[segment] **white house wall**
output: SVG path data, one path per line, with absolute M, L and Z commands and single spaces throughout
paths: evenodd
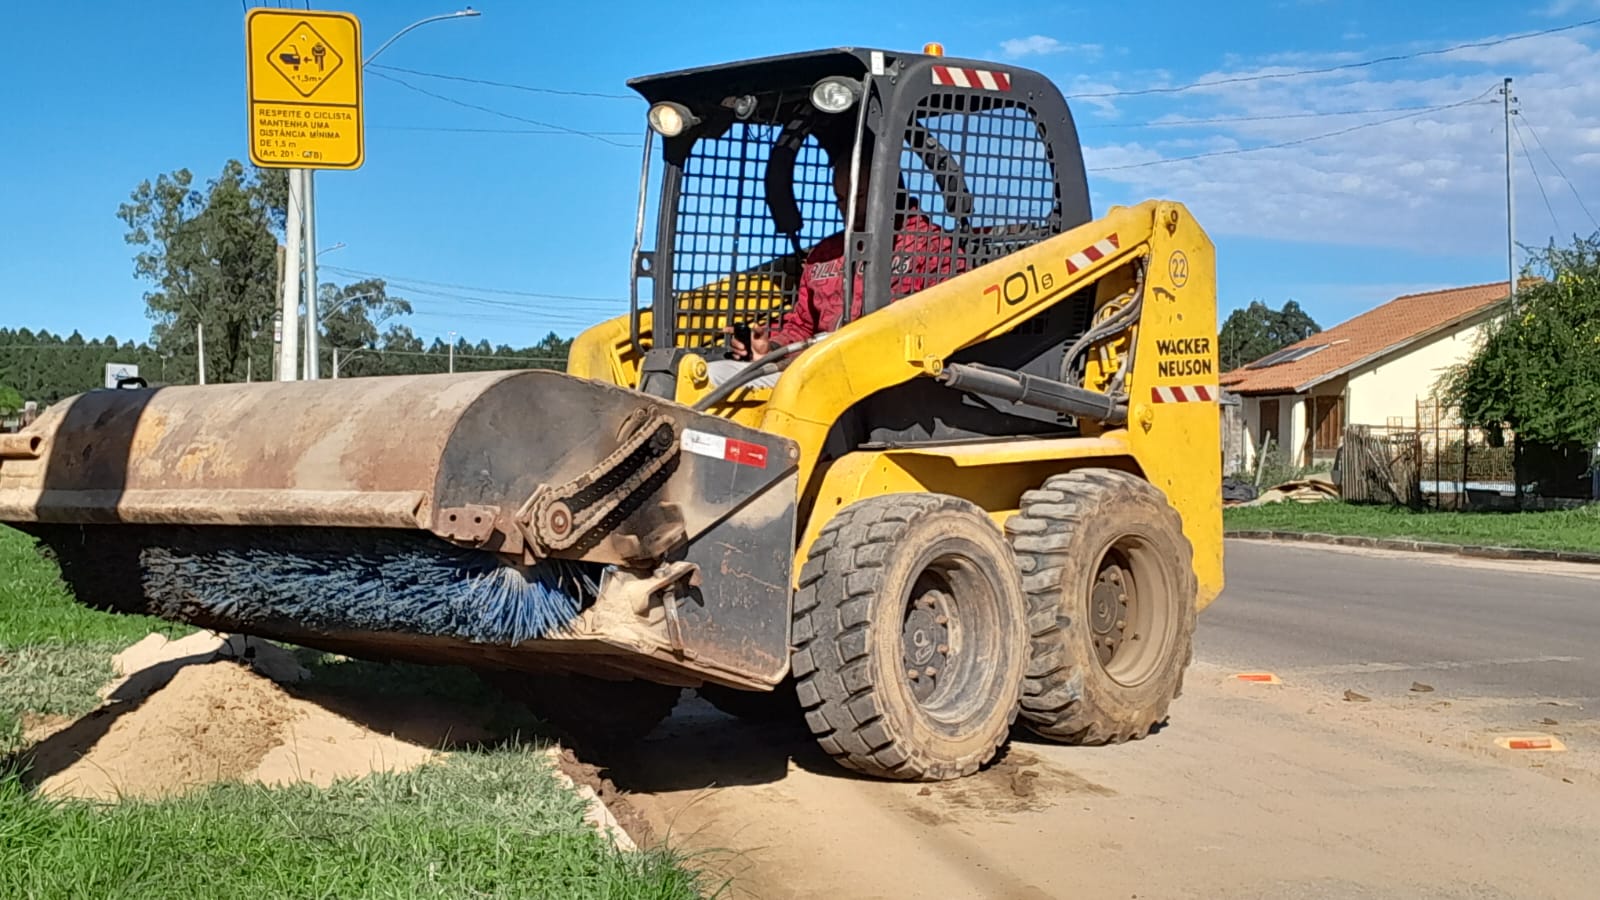
M 1242 398 L 1243 415 L 1246 431 L 1246 439 L 1243 457 L 1246 469 L 1254 467 L 1263 437 L 1261 410 L 1263 401 L 1279 400 L 1278 421 L 1269 424 L 1269 428 L 1275 435 L 1274 456 L 1282 460 L 1284 451 L 1288 451 L 1294 459 L 1301 459 L 1305 453 L 1307 416 L 1306 395 L 1286 394 L 1271 396 L 1248 396 Z
M 1384 427 L 1393 422 L 1405 427 L 1415 427 L 1418 401 L 1432 398 L 1437 381 L 1450 367 L 1465 362 L 1476 348 L 1483 326 L 1480 320 L 1382 358 L 1379 363 L 1351 372 L 1347 397 L 1347 423 Z

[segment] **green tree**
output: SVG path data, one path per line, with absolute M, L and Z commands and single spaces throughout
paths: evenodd
M 389 294 L 383 279 L 368 279 L 343 286 L 327 283 L 320 285 L 318 304 L 322 335 L 323 368 L 331 374 L 335 348 L 339 351 L 339 376 L 346 377 L 385 373 L 379 357 L 373 353 L 384 338 L 383 327 L 394 319 L 412 313 L 411 304 L 406 300 Z M 403 327 L 395 323 L 390 329 Z
M 141 183 L 118 209 L 118 216 L 127 226 L 126 241 L 139 249 L 134 258 L 134 276 L 152 286 L 144 295 L 148 314 L 154 321 L 152 343 L 168 357 L 194 357 L 204 333 L 207 380 L 244 380 L 249 362 L 270 356 L 270 323 L 275 309 L 277 236 L 283 226 L 284 174 L 277 170 L 249 170 L 237 160 L 229 160 L 203 190 L 195 186 L 193 176 L 186 168 Z
M 0 416 L 6 416 L 11 415 L 22 410 L 24 403 L 23 397 L 16 389 L 6 384 L 0 384 Z
M 138 365 L 141 374 L 152 383 L 193 381 L 192 358 L 177 360 L 164 359 L 159 352 L 145 344 L 119 343 L 110 335 L 102 341 L 62 338 L 45 331 L 35 333 L 27 329 L 0 328 L 0 381 L 16 390 L 24 401 L 31 400 L 46 405 L 103 384 L 105 366 L 109 363 Z
M 1591 448 L 1600 437 L 1600 238 L 1600 234 L 1565 247 L 1550 245 L 1531 260 L 1529 268 L 1542 279 L 1518 290 L 1518 312 L 1490 322 L 1472 358 L 1440 380 L 1441 397 L 1461 410 L 1464 421 L 1484 428 L 1494 438 L 1507 426 L 1525 442 L 1556 448 Z
M 1295 301 L 1289 300 L 1280 309 L 1274 310 L 1261 301 L 1252 301 L 1248 307 L 1234 310 L 1225 321 L 1219 335 L 1219 360 L 1224 372 L 1254 361 L 1323 330 Z

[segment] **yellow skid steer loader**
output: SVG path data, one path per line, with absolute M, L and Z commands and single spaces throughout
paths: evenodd
M 1041 75 L 1015 66 L 871 49 L 835 49 L 666 73 L 630 82 L 650 104 L 628 313 L 576 338 L 568 369 L 92 391 L 50 407 L 28 430 L 0 438 L 0 520 L 30 532 L 56 557 L 81 602 L 362 656 L 464 665 L 521 679 L 532 694 L 636 735 L 669 713 L 681 687 L 699 687 L 730 710 L 782 689 L 831 756 L 849 768 L 887 778 L 940 779 L 970 774 L 994 756 L 1018 716 L 1037 733 L 1066 742 L 1105 743 L 1141 737 L 1165 718 L 1190 658 L 1195 616 L 1223 586 L 1213 245 L 1182 204 L 1154 200 L 1092 216 L 1077 133 L 1062 94 Z M 646 216 L 652 175 L 660 184 L 655 216 Z

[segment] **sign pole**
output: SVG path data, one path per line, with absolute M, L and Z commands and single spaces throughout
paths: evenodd
M 288 195 L 286 215 L 286 246 L 281 313 L 281 347 L 279 357 L 278 381 L 297 381 L 299 361 L 299 311 L 301 276 L 302 211 L 303 191 L 301 186 L 303 170 L 292 168 L 288 170 Z
M 304 190 L 304 206 L 303 221 L 305 232 L 302 246 L 305 257 L 306 301 L 306 380 L 317 380 L 320 376 L 320 318 L 316 261 L 317 250 L 315 222 L 314 169 L 304 169 L 302 174 Z

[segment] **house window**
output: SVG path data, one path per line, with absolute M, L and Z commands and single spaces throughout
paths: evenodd
M 1263 440 L 1269 437 L 1275 445 L 1278 441 L 1280 404 L 1279 399 L 1260 400 L 1259 409 L 1259 430 Z
M 1337 450 L 1341 440 L 1344 424 L 1343 396 L 1320 396 L 1312 398 L 1313 408 L 1313 452 L 1324 452 L 1331 453 Z

